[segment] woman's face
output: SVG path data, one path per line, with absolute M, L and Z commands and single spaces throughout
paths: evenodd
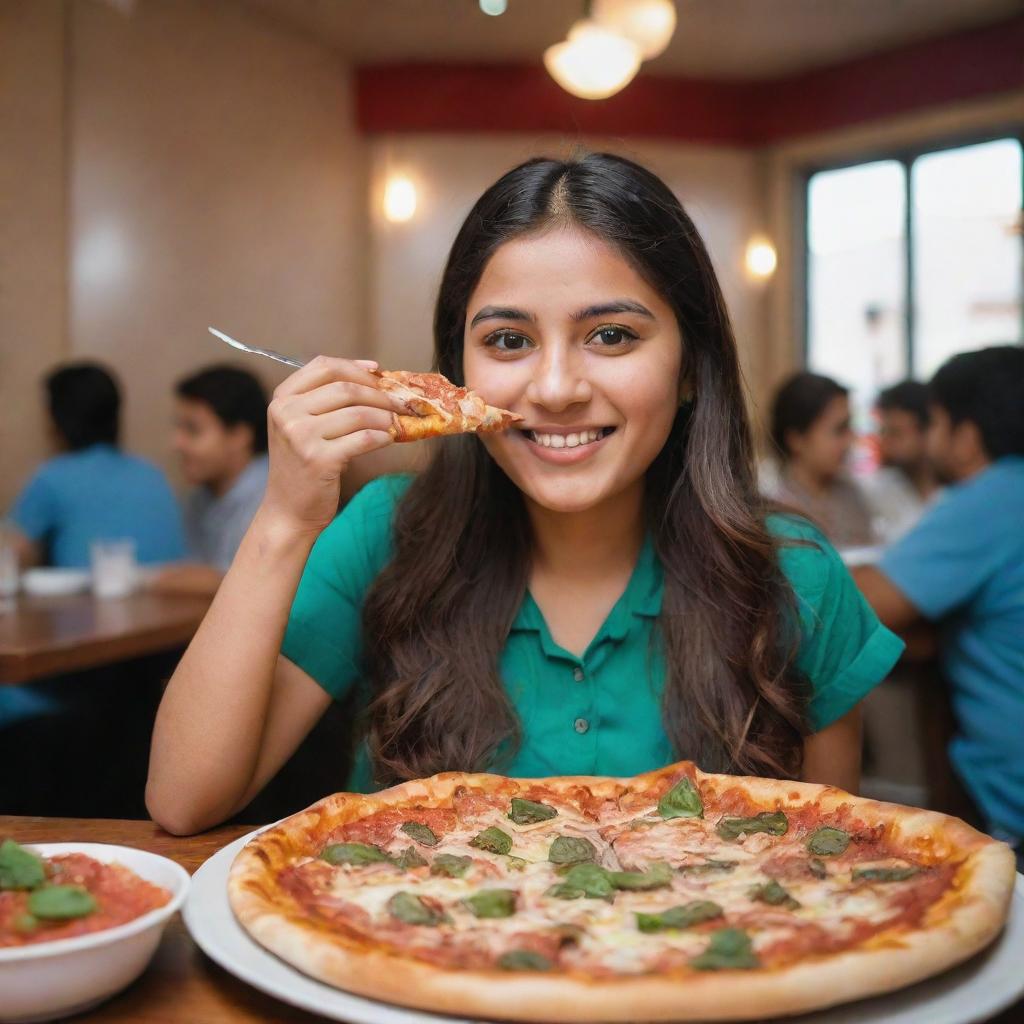
M 825 479 L 832 479 L 842 471 L 854 440 L 849 402 L 846 396 L 839 395 L 831 399 L 818 417 L 804 433 L 791 432 L 788 442 L 791 450 L 791 459 L 801 463 L 812 475 Z
M 524 424 L 499 434 L 479 435 L 489 453 L 529 499 L 552 511 L 573 512 L 592 508 L 637 483 L 664 445 L 678 408 L 682 345 L 678 324 L 671 308 L 613 248 L 588 232 L 564 227 L 502 244 L 489 261 L 468 304 L 464 340 L 465 383 L 490 403 L 522 415 Z

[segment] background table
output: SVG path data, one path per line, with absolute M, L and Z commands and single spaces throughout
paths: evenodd
M 155 958 L 141 978 L 126 991 L 92 1011 L 73 1019 L 86 1024 L 225 1024 L 229 1022 L 290 1022 L 311 1024 L 320 1018 L 282 1003 L 247 986 L 211 962 L 197 948 L 177 916 L 168 926 Z M 173 837 L 150 822 L 0 816 L 0 836 L 10 836 L 25 842 L 88 841 L 127 845 L 166 856 L 193 872 L 213 853 L 250 830 L 253 826 L 229 825 L 195 837 Z M 993 1019 L 993 1024 L 1021 1024 L 1024 1020 L 1024 999 Z
M 191 639 L 209 606 L 209 599 L 203 598 L 138 593 L 121 599 L 96 600 L 90 593 L 47 598 L 20 595 L 9 609 L 0 609 L 0 684 L 19 683 L 48 676 L 124 661 L 185 646 Z

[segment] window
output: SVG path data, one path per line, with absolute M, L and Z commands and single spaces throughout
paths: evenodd
M 807 196 L 807 362 L 810 369 L 834 377 L 852 389 L 862 412 L 879 389 L 908 376 L 926 380 L 944 360 L 958 351 L 1021 340 L 1024 243 L 1021 232 L 1022 186 L 1024 171 L 1021 142 L 1015 137 L 817 172 L 809 178 Z

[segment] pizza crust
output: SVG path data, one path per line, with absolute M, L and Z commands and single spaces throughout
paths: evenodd
M 330 796 L 254 838 L 238 855 L 229 874 L 229 900 L 241 924 L 267 949 L 317 979 L 358 994 L 420 1009 L 488 1018 L 531 1021 L 599 1022 L 623 1020 L 743 1020 L 807 1011 L 900 988 L 963 962 L 992 941 L 1005 921 L 1015 876 L 1013 851 L 956 819 L 936 813 L 859 798 L 825 785 L 704 774 L 685 762 L 631 779 L 583 777 L 519 780 L 484 774 L 445 773 L 429 779 L 411 781 L 373 795 L 339 794 Z M 278 869 L 322 846 L 326 836 L 341 825 L 388 807 L 446 805 L 459 785 L 508 796 L 539 786 L 569 797 L 575 787 L 586 786 L 598 797 L 617 797 L 625 787 L 656 790 L 669 778 L 678 779 L 681 767 L 709 793 L 740 789 L 766 810 L 793 808 L 815 801 L 826 811 L 848 804 L 868 821 L 888 823 L 903 842 L 937 861 L 967 853 L 950 889 L 928 911 L 924 928 L 877 934 L 862 948 L 805 960 L 788 967 L 686 974 L 685 978 L 652 975 L 593 978 L 578 972 L 540 974 L 439 967 L 312 923 L 274 882 Z

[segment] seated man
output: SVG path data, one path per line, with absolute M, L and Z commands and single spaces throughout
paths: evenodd
M 45 380 L 54 438 L 60 453 L 40 466 L 19 495 L 10 514 L 22 565 L 47 562 L 53 566 L 83 568 L 90 565 L 90 541 L 106 539 L 133 539 L 137 557 L 140 563 L 168 562 L 183 557 L 184 547 L 180 516 L 172 490 L 159 468 L 118 448 L 120 397 L 117 385 L 109 373 L 97 364 L 75 363 L 53 371 Z
M 1024 758 L 1020 755 L 1024 728 L 1024 348 L 1004 346 L 957 355 L 941 367 L 933 379 L 929 452 L 940 477 L 951 485 L 911 531 L 886 552 L 878 566 L 857 568 L 853 575 L 883 624 L 903 633 L 924 619 L 940 624 L 940 659 L 950 686 L 957 731 L 950 749 L 952 763 L 987 830 L 1017 847 L 1019 861 L 1024 863 Z
M 927 439 L 930 420 L 930 393 L 927 384 L 907 379 L 881 392 L 876 400 L 875 409 L 879 422 L 879 451 L 881 466 L 876 473 L 865 481 L 866 494 L 883 541 L 890 543 L 905 534 L 915 525 L 928 506 L 938 495 L 940 486 L 927 451 Z
M 267 445 L 267 395 L 260 381 L 252 373 L 229 366 L 216 366 L 199 371 L 176 384 L 175 426 L 173 443 L 186 481 L 194 487 L 185 502 L 184 513 L 190 563 L 165 570 L 150 584 L 154 590 L 213 594 L 225 573 L 264 495 L 268 470 Z

